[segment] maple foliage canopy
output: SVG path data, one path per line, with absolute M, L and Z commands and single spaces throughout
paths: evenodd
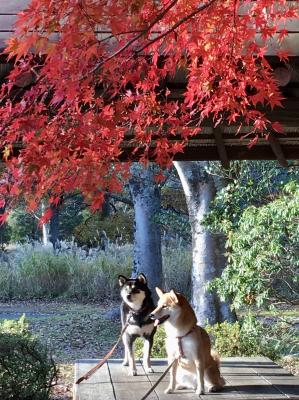
M 121 143 L 128 131 L 134 138 L 134 143 L 139 146 L 140 161 L 145 162 L 149 159 L 149 146 L 153 137 L 157 143 L 152 155 L 160 166 L 168 166 L 175 154 L 183 150 L 183 145 L 194 133 L 198 133 L 205 118 L 211 117 L 215 125 L 236 123 L 251 126 L 252 140 L 272 129 L 280 131 L 279 123 L 272 124 L 261 111 L 256 110 L 257 103 L 272 107 L 279 106 L 282 98 L 265 55 L 270 42 L 276 41 L 279 56 L 283 59 L 286 55 L 279 45 L 287 34 L 286 21 L 291 18 L 298 18 L 297 9 L 285 0 L 204 0 L 31 0 L 28 8 L 19 14 L 14 35 L 9 41 L 6 51 L 15 65 L 1 91 L 0 138 L 7 166 L 0 188 L 2 199 L 22 194 L 33 210 L 44 195 L 50 195 L 50 202 L 55 204 L 62 193 L 77 189 L 83 192 L 94 208 L 100 206 L 105 191 L 119 190 L 127 171 L 123 163 L 115 162 L 121 153 Z M 173 78 L 178 71 L 183 71 L 187 78 L 186 88 L 180 100 L 172 100 L 171 92 L 164 83 Z M 29 76 L 34 82 L 22 88 L 16 83 Z M 16 143 L 22 144 L 19 154 L 13 155 L 12 147 Z M 168 141 L 172 135 L 180 136 L 181 141 Z

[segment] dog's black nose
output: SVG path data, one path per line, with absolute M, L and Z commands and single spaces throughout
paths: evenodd
M 149 318 L 154 319 L 155 319 L 154 314 L 152 312 L 149 316 Z

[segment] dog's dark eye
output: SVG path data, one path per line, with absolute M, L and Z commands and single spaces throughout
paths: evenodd
M 162 308 L 167 308 L 167 305 L 163 305 Z

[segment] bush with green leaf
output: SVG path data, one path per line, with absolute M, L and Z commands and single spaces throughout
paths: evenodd
M 84 220 L 74 228 L 73 234 L 76 242 L 81 246 L 96 247 L 101 246 L 103 239 L 106 239 L 113 243 L 125 244 L 133 241 L 133 231 L 134 227 L 133 222 L 133 216 L 131 212 L 124 213 L 120 211 L 109 216 L 109 218 L 101 218 L 100 213 L 92 214 L 88 209 L 83 211 Z
M 30 257 L 24 259 L 20 262 L 19 269 L 19 290 L 22 294 L 21 297 L 38 298 L 43 298 L 47 297 L 52 298 L 59 296 L 69 288 L 71 276 L 70 275 L 69 266 L 72 261 L 69 256 L 63 255 L 56 256 L 49 251 L 35 251 L 31 253 Z
M 163 263 L 163 272 L 164 282 L 165 286 L 164 289 L 169 290 L 174 289 L 179 292 L 185 295 L 189 300 L 191 297 L 192 255 L 191 247 L 181 244 L 180 244 L 176 247 L 163 247 L 162 251 Z
M 220 355 L 225 357 L 238 356 L 255 356 L 260 355 L 268 357 L 273 360 L 277 360 L 286 355 L 298 353 L 299 349 L 298 333 L 294 327 L 292 330 L 287 322 L 283 320 L 269 324 L 263 323 L 250 314 L 241 320 L 234 323 L 225 322 L 213 325 L 208 325 L 206 328 L 212 339 L 214 348 Z
M 4 223 L 0 225 L 0 248 L 2 252 L 9 243 L 11 239 L 11 230 L 10 226 L 6 223 Z M 0 212 L 1 214 L 1 209 Z
M 170 208 L 162 210 L 158 213 L 152 217 L 152 221 L 161 225 L 162 228 L 165 235 L 169 235 L 171 237 L 180 237 L 183 242 L 190 244 L 191 242 L 191 233 L 189 219 L 188 215 L 177 211 Z
M 154 341 L 151 353 L 151 357 L 154 358 L 166 358 L 167 356 L 165 345 L 165 341 L 166 335 L 163 326 L 159 326 L 156 333 L 154 337 Z M 139 338 L 137 338 L 134 344 L 135 349 L 135 353 L 137 357 L 141 358 L 143 353 L 143 339 Z
M 75 247 L 61 253 L 55 254 L 50 249 L 37 248 L 23 245 L 18 247 L 20 254 L 14 259 L 8 255 L 8 261 L 0 263 L 0 300 L 16 299 L 51 298 L 61 297 L 82 300 L 90 299 L 94 300 L 119 299 L 118 275 L 122 274 L 127 276 L 131 275 L 133 263 L 133 249 L 132 245 L 119 246 L 110 244 L 105 251 L 97 251 L 89 256 L 82 249 Z M 167 288 L 174 288 L 188 296 L 190 295 L 192 262 L 190 248 L 181 245 L 174 248 L 168 247 L 162 249 L 163 259 L 163 272 Z M 172 274 L 175 269 L 177 274 Z
M 131 246 L 126 246 L 118 247 L 111 244 L 105 252 L 101 251 L 97 252 L 93 257 L 87 257 L 84 252 L 77 248 L 79 254 L 73 253 L 54 254 L 50 249 L 42 249 L 28 248 L 14 262 L 0 263 L 0 299 L 5 300 L 14 299 L 52 298 L 61 297 L 82 300 L 90 299 L 97 300 L 111 299 L 119 297 L 118 275 L 122 274 L 130 276 L 132 268 L 132 250 Z
M 219 353 L 221 357 L 246 356 L 253 356 L 262 355 L 276 361 L 286 355 L 298 353 L 299 349 L 298 333 L 295 328 L 291 328 L 287 321 L 283 320 L 269 324 L 263 323 L 251 314 L 246 316 L 241 320 L 234 323 L 225 322 L 206 326 L 212 342 L 212 347 Z M 152 358 L 163 358 L 167 357 L 165 345 L 165 331 L 163 326 L 159 326 L 155 335 L 152 353 Z M 143 340 L 138 338 L 135 343 L 135 353 L 137 357 L 142 357 L 143 347 Z
M 50 390 L 53 384 L 57 379 L 57 369 L 46 348 L 34 337 L 29 333 L 27 324 L 23 315 L 19 321 L 5 321 L 0 324 L 0 396 L 1 400 L 47 400 L 50 396 Z
M 12 211 L 8 218 L 8 225 L 11 231 L 11 236 L 10 238 L 11 242 L 17 242 L 24 243 L 29 238 L 32 240 L 39 240 L 42 234 L 41 229 L 38 225 L 38 220 L 37 216 L 32 213 L 27 211 L 24 203 L 22 201 L 21 204 Z
M 285 187 L 282 195 L 264 206 L 258 207 L 251 206 L 244 211 L 239 221 L 238 228 L 230 232 L 227 243 L 230 249 L 229 253 L 228 264 L 221 277 L 216 279 L 209 287 L 217 289 L 222 298 L 232 297 L 235 307 L 255 304 L 259 306 L 266 305 L 271 299 L 286 300 L 290 301 L 298 299 L 299 265 L 299 183 L 291 182 Z
M 281 194 L 283 187 L 288 183 L 292 181 L 299 182 L 299 168 L 295 166 L 291 168 L 280 168 L 275 161 L 233 161 L 230 165 L 229 170 L 224 170 L 219 162 L 209 162 L 208 173 L 222 179 L 221 187 L 225 181 L 226 184 L 217 193 L 216 197 L 211 206 L 211 209 L 205 219 L 205 224 L 209 229 L 217 232 L 221 232 L 227 235 L 237 228 L 241 217 L 246 208 L 250 206 L 260 207 L 272 201 Z

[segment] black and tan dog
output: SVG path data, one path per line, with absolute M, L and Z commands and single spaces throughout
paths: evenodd
M 129 279 L 122 275 L 118 276 L 119 284 L 121 289 L 120 293 L 122 298 L 121 309 L 121 315 L 122 327 L 128 322 L 128 326 L 123 335 L 123 341 L 125 349 L 125 355 L 123 363 L 124 366 L 129 366 L 129 375 L 137 375 L 134 353 L 133 348 L 133 344 L 136 338 L 140 337 L 144 339 L 143 358 L 143 365 L 147 373 L 148 372 L 153 372 L 150 363 L 150 354 L 153 343 L 153 339 L 156 329 L 154 325 L 154 321 L 148 317 L 155 308 L 153 300 L 151 296 L 151 292 L 147 285 L 147 281 L 145 275 L 141 273 L 134 279 Z

